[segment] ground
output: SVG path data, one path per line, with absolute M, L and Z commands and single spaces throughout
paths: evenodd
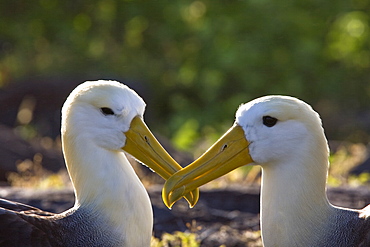
M 161 186 L 151 186 L 148 190 L 150 196 L 153 204 L 154 214 L 154 236 L 160 238 L 164 232 L 173 233 L 177 231 L 186 232 L 194 232 L 203 247 L 227 246 L 227 247 L 246 246 L 261 246 L 261 242 L 259 234 L 259 187 L 244 187 L 236 186 L 220 189 L 213 189 L 201 190 L 200 199 L 198 204 L 190 210 L 185 200 L 181 200 L 175 204 L 172 210 L 166 208 L 161 199 Z M 0 197 L 25 203 L 50 211 L 56 212 L 60 212 L 73 206 L 74 198 L 72 189 L 55 190 L 43 190 L 23 189 L 8 187 L 0 187 Z M 328 195 L 329 199 L 334 205 L 355 208 L 361 208 L 370 203 L 370 189 L 363 187 L 358 188 L 328 188 Z

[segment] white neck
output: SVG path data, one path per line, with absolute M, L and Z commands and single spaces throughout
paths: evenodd
M 74 187 L 76 199 L 75 207 L 88 209 L 93 211 L 97 214 L 102 215 L 111 223 L 111 228 L 117 230 L 118 234 L 124 238 L 126 246 L 149 246 L 152 232 L 153 218 L 151 204 L 147 192 L 123 153 L 104 149 L 91 142 L 80 140 L 75 137 L 63 135 L 63 149 L 69 174 Z
M 300 154 L 295 156 L 299 158 L 282 163 L 269 164 L 263 165 L 263 170 L 261 194 L 261 227 L 264 246 L 309 246 L 323 232 L 325 219 L 333 214 L 333 208 L 327 200 L 325 187 L 327 170 L 327 155 L 323 154 L 315 157 L 310 157 Z M 304 149 L 306 154 L 313 153 Z

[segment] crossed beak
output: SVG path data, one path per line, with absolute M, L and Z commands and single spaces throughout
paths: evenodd
M 162 198 L 165 204 L 169 208 L 171 208 L 173 204 L 183 196 L 187 194 L 191 191 L 195 191 L 198 187 L 227 173 L 241 166 L 254 162 L 249 153 L 249 143 L 244 134 L 244 130 L 239 125 L 235 124 L 199 158 L 189 165 L 176 173 L 166 181 L 162 191 Z
M 141 117 L 137 116 L 131 121 L 129 130 L 125 132 L 126 140 L 125 146 L 122 149 L 133 156 L 138 160 L 160 175 L 160 176 L 166 180 L 172 175 L 176 172 L 182 169 L 182 168 L 166 151 L 160 144 L 148 128 Z M 197 203 L 199 196 L 199 190 L 200 189 L 196 188 L 188 192 L 183 195 L 188 202 L 191 208 Z

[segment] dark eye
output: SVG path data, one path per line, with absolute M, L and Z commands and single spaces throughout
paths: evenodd
M 113 110 L 107 107 L 103 107 L 102 106 L 101 111 L 104 115 L 114 115 L 114 114 Z
M 278 120 L 276 118 L 269 116 L 264 116 L 263 119 L 263 124 L 268 127 L 272 127 L 276 124 Z

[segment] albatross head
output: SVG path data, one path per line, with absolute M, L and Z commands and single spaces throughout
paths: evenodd
M 137 124 L 143 124 L 142 120 L 145 108 L 145 103 L 135 92 L 119 82 L 111 81 L 96 81 L 92 82 L 86 82 L 75 88 L 67 99 L 62 110 L 62 132 L 63 136 L 72 136 L 83 139 L 90 140 L 98 145 L 102 148 L 110 150 L 120 151 L 125 145 L 127 138 L 126 134 L 130 129 L 131 122 L 136 118 L 142 121 L 136 120 Z
M 120 172 L 121 167 L 109 168 L 115 164 L 127 163 L 122 158 L 121 152 L 125 151 L 149 167 L 165 179 L 181 168 L 163 148 L 156 139 L 144 123 L 143 118 L 145 107 L 145 102 L 137 93 L 121 83 L 114 81 L 94 81 L 92 82 L 86 82 L 76 87 L 67 99 L 62 109 L 62 136 L 63 148 L 68 169 L 75 187 L 78 183 L 82 184 L 84 180 L 89 179 L 89 175 L 85 172 L 92 170 L 97 171 L 101 174 L 110 170 Z M 198 192 L 197 190 L 185 196 L 191 205 L 195 204 L 198 198 Z M 80 175 L 85 174 L 86 178 Z
M 322 176 L 325 184 L 327 166 L 328 148 L 319 116 L 309 105 L 295 98 L 286 96 L 265 96 L 240 106 L 236 113 L 236 120 L 233 126 L 208 150 L 194 162 L 172 176 L 166 183 L 162 191 L 163 200 L 169 208 L 185 193 L 225 174 L 238 167 L 248 164 L 260 165 L 265 169 L 272 169 L 277 168 L 283 172 L 290 169 L 289 174 L 295 175 L 301 173 L 305 175 L 309 174 Z M 301 161 L 310 160 L 309 165 Z

